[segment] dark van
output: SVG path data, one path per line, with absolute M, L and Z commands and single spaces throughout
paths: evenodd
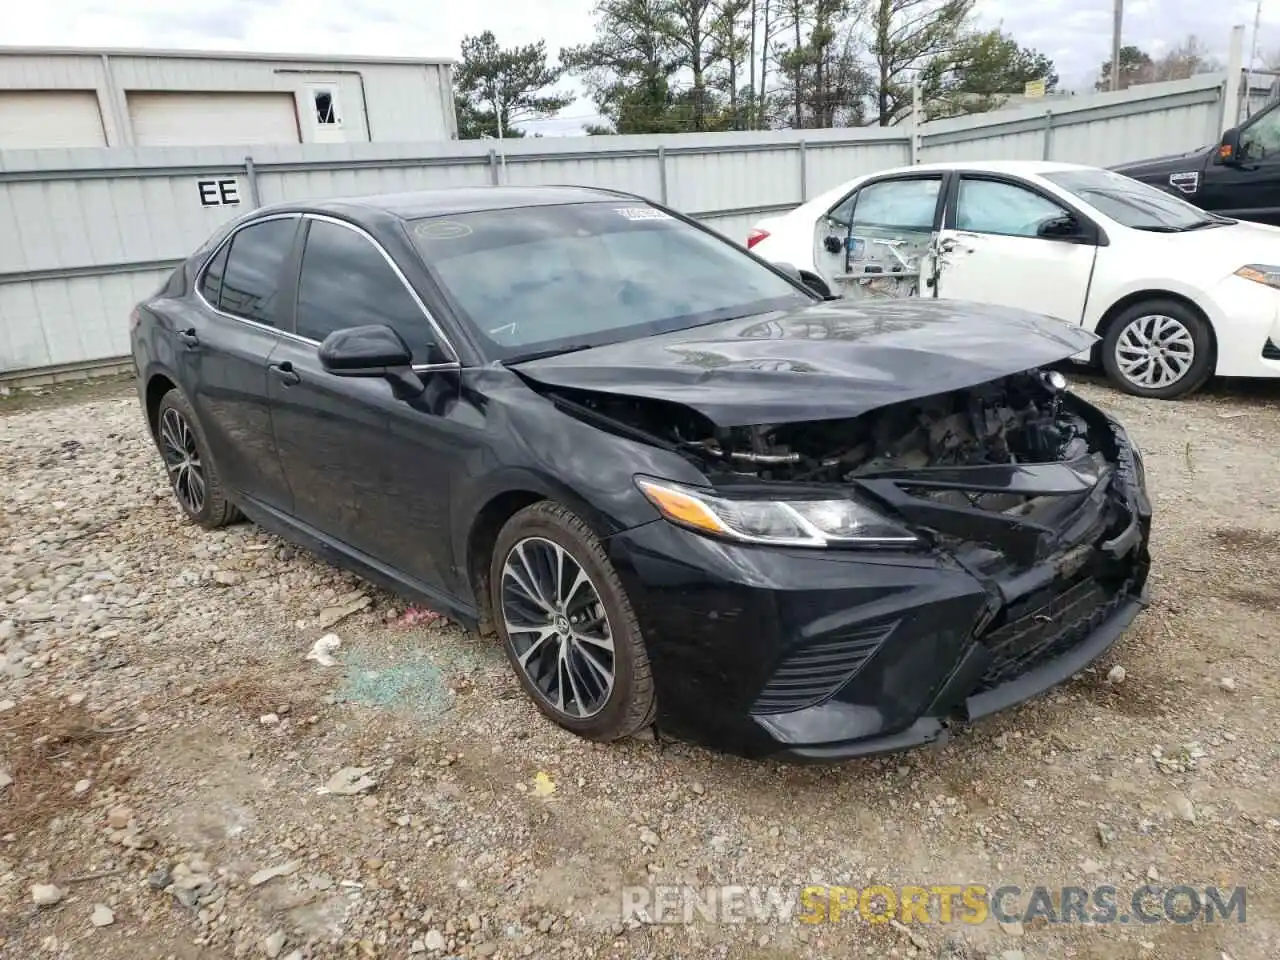
M 1114 171 L 1144 182 L 1181 197 L 1204 210 L 1235 218 L 1280 226 L 1280 103 L 1276 103 L 1224 133 L 1219 144 L 1183 154 L 1145 160 L 1113 167 Z

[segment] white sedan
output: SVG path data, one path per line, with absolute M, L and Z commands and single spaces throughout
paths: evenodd
M 1280 228 L 1233 220 L 1204 211 L 1146 184 L 1104 169 L 1063 163 L 1010 161 L 921 165 L 889 170 L 852 180 L 828 191 L 787 214 L 760 221 L 747 238 L 747 247 L 766 260 L 792 265 L 845 298 L 923 296 L 1009 306 L 1048 315 L 1096 332 L 1103 339 L 1092 354 L 1077 359 L 1100 361 L 1117 386 L 1139 396 L 1169 399 L 1189 394 L 1214 374 L 1231 377 L 1280 377 Z

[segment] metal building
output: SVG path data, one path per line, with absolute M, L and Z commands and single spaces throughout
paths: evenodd
M 451 60 L 283 55 L 199 51 L 0 47 L 0 149 L 43 148 L 241 145 L 366 142 L 409 142 L 457 139 L 457 123 L 453 105 Z

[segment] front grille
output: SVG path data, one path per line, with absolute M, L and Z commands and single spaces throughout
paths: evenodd
M 1033 669 L 1064 654 L 1081 643 L 1106 620 L 1128 592 L 1132 582 L 1126 581 L 1119 589 L 1109 588 L 1097 579 L 1089 578 L 1076 583 L 1033 611 L 992 631 L 979 640 L 995 657 L 974 693 L 981 693 L 1021 677 Z
M 776 668 L 751 708 L 751 713 L 759 715 L 790 712 L 815 706 L 829 699 L 861 670 L 896 626 L 897 622 L 852 628 L 801 646 L 787 654 Z
M 1280 360 L 1280 346 L 1275 341 L 1268 339 L 1262 350 L 1262 357 L 1271 360 Z
M 1005 513 L 1022 507 L 1030 501 L 1030 497 L 1014 493 L 974 491 L 966 490 L 933 490 L 908 487 L 904 487 L 907 493 L 914 497 L 952 506 L 973 508 L 994 513 Z

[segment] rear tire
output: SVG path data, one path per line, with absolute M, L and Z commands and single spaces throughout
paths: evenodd
M 516 513 L 499 531 L 490 563 L 489 587 L 494 626 L 523 688 L 541 711 L 560 726 L 589 740 L 610 741 L 631 735 L 654 723 L 656 701 L 646 648 L 624 588 L 599 541 L 586 523 L 562 504 L 542 500 Z
M 156 442 L 164 462 L 172 490 L 183 512 L 188 518 L 206 529 L 223 527 L 241 518 L 240 513 L 226 496 L 204 434 L 189 404 L 178 390 L 168 391 L 161 399 L 157 411 Z
M 1102 364 L 1110 380 L 1120 389 L 1135 396 L 1168 400 L 1185 398 L 1201 388 L 1214 372 L 1214 345 L 1209 325 L 1197 312 L 1180 302 L 1167 299 L 1153 299 L 1137 303 L 1125 309 L 1109 327 L 1102 344 Z

